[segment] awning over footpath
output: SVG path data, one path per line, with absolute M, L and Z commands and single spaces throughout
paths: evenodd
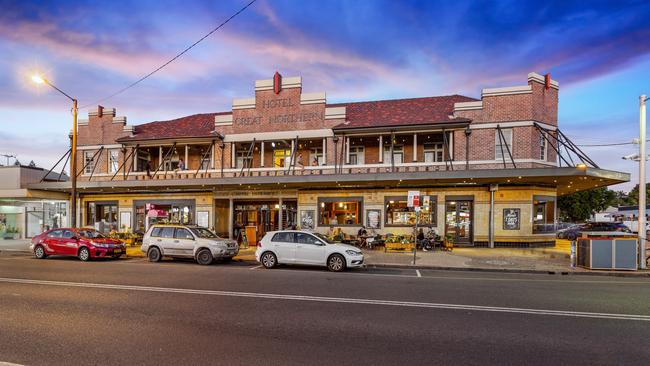
M 558 167 L 550 168 L 493 169 L 422 172 L 336 174 L 314 174 L 274 176 L 182 179 L 139 180 L 129 181 L 89 181 L 78 182 L 79 193 L 117 193 L 176 192 L 233 189 L 247 190 L 285 188 L 306 189 L 353 188 L 408 188 L 444 186 L 467 187 L 495 184 L 506 186 L 536 186 L 557 188 L 558 196 L 579 191 L 622 183 L 629 181 L 630 175 L 626 173 L 602 169 L 592 168 Z M 70 190 L 70 182 L 45 182 L 30 184 L 28 189 L 66 192 Z

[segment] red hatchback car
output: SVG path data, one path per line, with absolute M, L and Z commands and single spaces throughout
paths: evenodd
M 50 255 L 71 256 L 75 256 L 84 261 L 94 258 L 117 258 L 124 254 L 126 250 L 124 243 L 119 240 L 108 238 L 98 231 L 93 229 L 81 228 L 76 229 L 72 228 L 59 228 L 46 231 L 33 238 L 31 242 L 30 248 L 35 257 L 39 259 L 43 259 Z

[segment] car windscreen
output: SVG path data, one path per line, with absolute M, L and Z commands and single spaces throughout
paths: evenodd
M 324 235 L 319 233 L 313 233 L 313 235 L 317 237 L 323 241 L 329 244 L 333 244 L 337 242 L 331 240 Z
M 190 228 L 190 229 L 197 237 L 202 238 L 215 239 L 219 239 L 220 237 L 211 231 L 205 228 Z
M 100 232 L 96 230 L 92 230 L 87 229 L 83 230 L 78 230 L 78 234 L 82 237 L 89 238 L 104 238 L 105 236 Z

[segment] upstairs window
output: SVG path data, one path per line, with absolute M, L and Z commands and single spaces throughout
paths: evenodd
M 356 147 L 351 145 L 350 149 L 349 160 L 349 164 L 352 165 L 361 165 L 365 164 L 365 154 L 364 147 L 360 146 Z
M 252 167 L 252 155 L 248 157 L 249 151 L 245 150 L 247 151 L 237 151 L 236 154 L 236 168 L 248 167 Z
M 506 161 L 510 158 L 508 151 L 514 156 L 512 145 L 512 129 L 501 129 L 501 133 L 500 135 L 499 130 L 495 130 L 495 158 L 498 160 L 503 160 L 505 156 Z
M 440 162 L 444 161 L 444 147 L 443 143 L 434 143 L 430 144 L 424 144 L 424 162 Z
M 394 164 L 402 164 L 403 162 L 403 158 L 404 154 L 402 145 L 394 145 L 393 150 Z M 391 164 L 391 152 L 390 154 L 391 149 L 390 145 L 386 145 L 388 146 L 384 146 L 383 159 L 384 164 Z
M 91 151 L 84 151 L 84 166 L 85 166 L 84 170 L 84 174 L 90 174 L 93 172 L 95 163 L 93 157 L 95 152 Z
M 314 165 L 314 161 L 316 161 L 318 166 L 319 165 L 324 165 L 324 161 L 323 152 L 322 148 L 312 148 L 310 151 L 310 156 L 309 165 Z
M 117 149 L 112 149 L 108 151 L 109 154 L 108 169 L 110 173 L 114 173 L 118 171 L 119 165 L 119 150 Z

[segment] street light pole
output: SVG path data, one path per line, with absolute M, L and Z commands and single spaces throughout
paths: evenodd
M 70 156 L 71 164 L 70 173 L 71 183 L 71 203 L 70 207 L 71 219 L 71 227 L 77 227 L 77 209 L 76 205 L 77 201 L 77 195 L 76 191 L 77 181 L 77 119 L 78 109 L 77 100 L 66 93 L 51 83 L 46 79 L 39 75 L 33 75 L 31 80 L 38 84 L 46 84 L 65 96 L 73 102 L 73 106 L 72 110 L 73 114 L 73 121 L 71 151 L 71 158 Z
M 73 228 L 77 227 L 77 195 L 76 191 L 77 181 L 77 119 L 78 111 L 77 100 L 73 98 L 73 124 L 72 135 L 71 158 L 71 225 Z
M 640 269 L 645 269 L 646 267 L 645 251 L 646 243 L 646 161 L 646 95 L 640 95 L 640 117 L 639 156 L 639 198 L 638 202 L 639 206 L 638 229 L 637 227 L 639 244 Z

